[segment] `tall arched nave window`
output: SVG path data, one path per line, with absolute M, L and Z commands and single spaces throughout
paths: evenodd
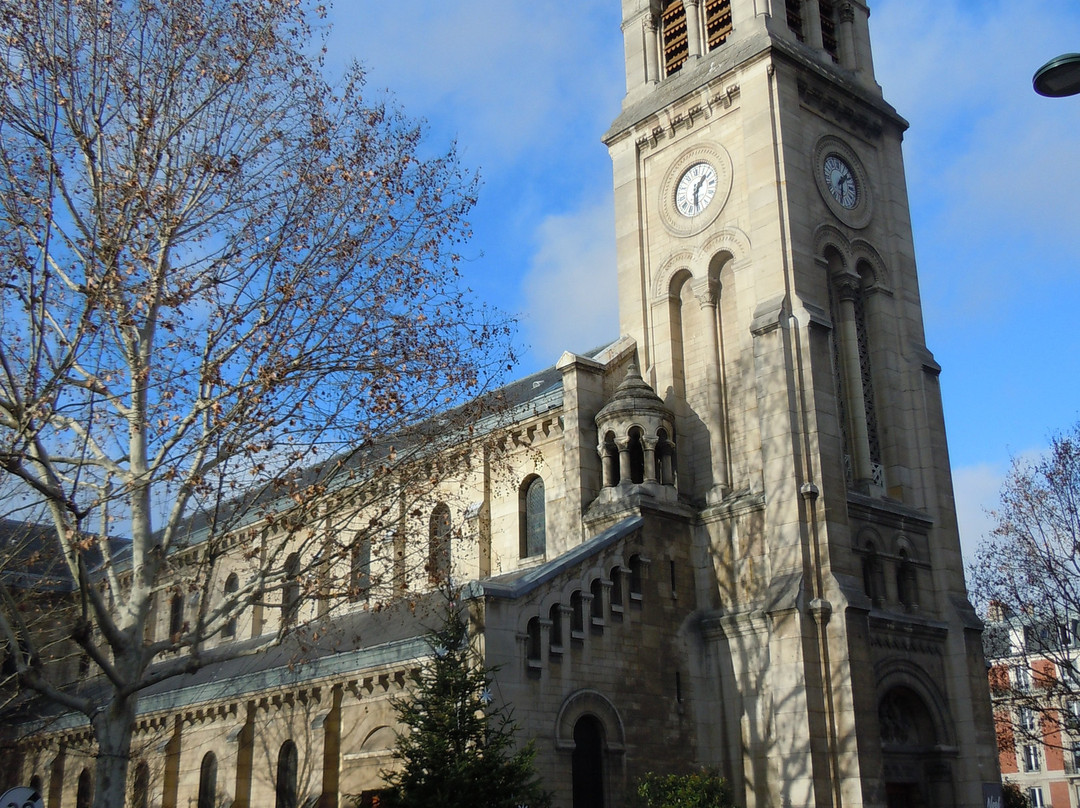
M 546 499 L 543 479 L 537 475 L 524 480 L 519 494 L 520 526 L 520 557 L 525 558 L 543 556 L 546 552 Z
M 440 582 L 445 580 L 450 576 L 451 554 L 451 515 L 448 505 L 439 502 L 434 508 L 431 515 L 429 527 L 429 540 L 427 568 L 430 582 Z

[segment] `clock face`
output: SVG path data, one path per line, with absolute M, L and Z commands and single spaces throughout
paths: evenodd
M 825 183 L 828 190 L 837 203 L 847 210 L 851 210 L 856 207 L 859 197 L 859 190 L 852 169 L 842 158 L 835 154 L 829 154 L 823 162 L 823 170 Z
M 675 206 L 679 213 L 687 217 L 694 217 L 701 213 L 709 204 L 716 193 L 718 181 L 717 171 L 710 163 L 702 161 L 692 165 L 684 172 L 677 185 L 675 193 Z

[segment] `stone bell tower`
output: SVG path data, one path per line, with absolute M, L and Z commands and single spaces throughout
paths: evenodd
M 998 776 L 978 621 L 966 598 L 936 364 L 925 343 L 901 147 L 906 123 L 884 99 L 874 76 L 866 4 L 863 0 L 622 0 L 627 90 L 621 113 L 604 138 L 613 159 L 621 329 L 636 340 L 640 372 L 672 414 L 679 497 L 695 507 L 700 609 L 705 646 L 698 682 L 712 700 L 714 715 L 699 725 L 700 745 L 731 779 L 739 802 L 748 806 L 975 806 Z

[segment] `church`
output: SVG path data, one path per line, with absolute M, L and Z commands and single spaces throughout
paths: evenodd
M 901 145 L 907 123 L 885 100 L 875 79 L 866 0 L 622 0 L 626 87 L 621 112 L 604 136 L 613 164 L 620 334 L 614 342 L 558 361 L 503 391 L 512 409 L 499 463 L 479 462 L 440 483 L 415 541 L 430 563 L 464 585 L 485 664 L 498 668 L 494 698 L 512 706 L 523 739 L 535 739 L 537 772 L 559 808 L 619 808 L 643 773 L 717 767 L 744 808 L 977 808 L 1000 782 L 979 622 L 966 595 L 936 362 L 925 340 Z M 429 652 L 420 625 L 405 608 L 366 609 L 361 590 L 354 610 L 334 618 L 333 642 L 296 664 L 288 648 L 226 662 L 145 692 L 130 767 L 132 807 L 335 805 L 375 803 L 397 730 L 392 704 Z M 39 787 L 49 808 L 88 805 L 93 752 L 86 722 L 60 715 L 22 742 L 21 781 Z M 236 642 L 273 629 L 276 615 L 246 613 L 231 629 Z M 394 562 L 367 547 L 359 568 Z

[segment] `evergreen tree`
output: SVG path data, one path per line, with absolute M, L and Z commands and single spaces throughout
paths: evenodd
M 399 720 L 406 730 L 399 735 L 393 757 L 403 763 L 399 771 L 383 773 L 389 789 L 380 804 L 389 808 L 474 808 L 481 805 L 485 808 L 548 808 L 552 798 L 540 786 L 533 767 L 535 752 L 531 743 L 518 750 L 515 743 L 516 725 L 508 708 L 494 704 L 490 690 L 494 670 L 483 666 L 470 645 L 468 627 L 461 612 L 458 598 L 450 595 L 442 626 L 428 634 L 433 657 L 414 677 L 413 693 L 395 703 Z

